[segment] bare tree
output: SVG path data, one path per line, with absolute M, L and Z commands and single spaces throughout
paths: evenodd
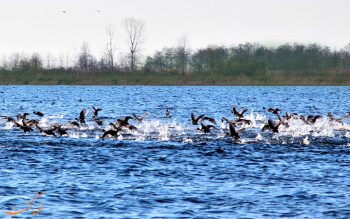
M 129 49 L 130 66 L 131 70 L 135 70 L 136 68 L 137 55 L 141 48 L 141 44 L 145 41 L 145 23 L 143 20 L 130 17 L 123 19 L 122 25 L 125 30 L 127 33 L 127 38 L 128 36 L 127 42 Z
M 0 66 L 4 69 L 9 69 L 9 64 L 7 59 L 7 55 L 5 54 L 3 54 L 2 57 L 2 66 Z
M 29 63 L 32 69 L 33 68 L 38 69 L 43 67 L 43 62 L 41 57 L 39 53 L 33 53 L 31 57 L 28 62 L 29 62 Z
M 17 52 L 12 54 L 11 53 L 10 60 L 10 67 L 12 70 L 18 68 L 20 62 L 22 58 L 20 54 Z
M 48 52 L 46 55 L 46 59 L 47 63 L 46 67 L 47 69 L 51 69 L 55 68 L 56 64 L 55 66 L 56 62 L 56 59 L 53 55 Z
M 113 45 L 113 41 L 115 33 L 115 29 L 116 29 L 115 25 L 108 25 L 106 28 L 106 32 L 109 39 L 108 43 L 106 45 L 106 51 L 107 63 L 106 63 L 109 68 L 113 71 L 114 69 L 114 61 L 115 53 L 116 49 L 114 43 Z
M 60 53 L 58 56 L 59 66 L 59 68 L 64 68 L 64 58 L 65 60 L 64 54 Z
M 80 49 L 81 49 L 79 56 L 78 54 L 78 59 L 76 65 L 79 69 L 86 70 L 93 70 L 97 66 L 97 62 L 95 58 L 90 52 L 89 46 L 87 42 L 83 42 L 83 43 Z
M 189 59 L 191 51 L 188 47 L 188 40 L 186 35 L 185 35 L 181 37 L 178 42 L 177 53 L 177 66 L 180 70 L 182 74 L 186 74 L 185 73 L 189 64 Z

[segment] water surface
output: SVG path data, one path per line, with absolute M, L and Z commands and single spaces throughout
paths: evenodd
M 20 218 L 33 217 L 32 209 L 37 208 L 39 202 L 45 204 L 43 210 L 35 217 L 48 218 L 150 218 L 154 217 L 175 218 L 179 217 L 192 218 L 350 218 L 350 160 L 349 156 L 350 118 L 345 118 L 342 123 L 328 120 L 327 113 L 331 112 L 337 119 L 349 113 L 349 87 L 205 87 L 129 86 L 125 87 L 103 86 L 0 86 L 0 114 L 15 118 L 17 114 L 30 113 L 28 119 L 40 119 L 33 111 L 43 112 L 39 126 L 48 130 L 53 123 L 65 125 L 79 116 L 81 109 L 89 111 L 84 127 L 67 130 L 68 135 L 52 137 L 41 134 L 35 127 L 31 133 L 25 133 L 10 122 L 0 119 L 0 218 L 12 218 L 4 212 L 15 212 L 14 207 L 19 210 L 28 207 L 26 203 L 36 197 L 41 190 L 44 194 L 34 201 L 31 209 L 15 215 Z M 323 115 L 315 124 L 304 124 L 299 118 L 290 122 L 288 127 L 281 125 L 279 133 L 260 132 L 268 118 L 278 121 L 277 116 L 267 111 L 269 107 L 281 109 L 281 116 L 287 112 L 305 116 L 310 115 Z M 139 131 L 123 130 L 117 138 L 101 139 L 103 129 L 110 129 L 109 123 L 133 114 L 142 115 L 149 111 L 142 124 L 130 119 L 130 124 L 135 125 Z M 239 141 L 224 134 L 229 132 L 227 124 L 221 122 L 222 117 L 236 119 L 231 112 L 234 104 L 238 110 L 246 109 L 245 118 L 251 121 L 250 125 L 237 126 L 237 129 L 246 128 Z M 211 134 L 198 131 L 199 125 L 193 125 L 188 121 L 192 112 L 196 115 L 204 114 L 215 119 L 217 123 Z M 92 106 L 103 109 L 97 117 L 108 120 L 101 127 L 92 122 Z M 169 107 L 171 118 L 166 118 L 165 107 Z

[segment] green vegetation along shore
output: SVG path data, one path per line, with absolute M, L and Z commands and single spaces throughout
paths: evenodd
M 231 47 L 213 46 L 193 51 L 184 47 L 166 48 L 155 52 L 153 56 L 148 56 L 142 64 L 138 63 L 137 68 L 132 68 L 135 62 L 134 58 L 131 65 L 126 57 L 125 62 L 116 63 L 110 59 L 102 58 L 98 61 L 95 57 L 84 50 L 75 58 L 72 65 L 63 65 L 63 58 L 58 65 L 48 64 L 44 66 L 44 61 L 39 54 L 34 54 L 30 57 L 21 57 L 15 54 L 7 60 L 2 60 L 3 64 L 0 68 L 0 84 L 5 85 L 178 85 L 199 85 L 266 86 L 350 86 L 350 44 L 340 51 L 332 51 L 327 47 L 316 44 L 285 44 L 274 48 L 270 48 L 257 44 L 246 43 Z M 46 63 L 51 63 L 49 58 Z
M 128 72 L 125 71 L 121 72 L 116 71 L 110 72 L 106 71 L 90 72 L 84 72 L 69 70 L 56 70 L 41 70 L 25 72 L 0 71 L 0 77 L 1 85 L 174 85 L 178 86 L 185 85 L 189 85 L 230 86 L 350 86 L 350 70 L 335 69 L 324 71 L 302 71 L 298 72 L 278 71 L 267 71 L 261 74 L 249 76 L 243 74 L 239 75 L 229 75 L 221 74 L 215 71 L 202 73 L 191 73 L 181 74 L 174 72 L 164 72 L 166 73 L 140 71 Z

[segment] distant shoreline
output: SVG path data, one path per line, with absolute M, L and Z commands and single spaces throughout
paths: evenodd
M 249 76 L 241 74 L 236 75 L 226 75 L 211 71 L 199 73 L 190 73 L 182 74 L 171 72 L 156 72 L 136 71 L 132 72 L 118 71 L 110 72 L 106 71 L 90 72 L 85 72 L 70 70 L 47 70 L 23 72 L 9 71 L 0 70 L 0 84 L 3 85 L 116 85 L 125 86 L 129 85 L 156 86 L 350 86 L 350 70 L 346 69 L 334 69 L 325 71 L 300 71 L 296 72 L 284 71 L 267 71 L 262 74 L 256 74 Z

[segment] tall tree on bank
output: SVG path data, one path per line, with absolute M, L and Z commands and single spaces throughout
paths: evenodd
M 89 46 L 87 42 L 83 42 L 83 43 L 80 49 L 81 50 L 79 56 L 78 54 L 77 60 L 76 67 L 82 70 L 92 70 L 97 69 L 97 63 L 96 59 L 90 52 Z
M 114 58 L 116 49 L 114 43 L 113 45 L 114 34 L 115 36 L 115 31 L 116 27 L 113 25 L 108 25 L 106 28 L 106 32 L 109 39 L 108 43 L 106 45 L 106 51 L 107 65 L 109 69 L 113 71 L 114 69 Z
M 185 74 L 186 71 L 189 63 L 189 57 L 191 52 L 189 48 L 188 47 L 188 43 L 187 36 L 185 35 L 181 37 L 178 42 L 177 53 L 177 68 L 180 70 L 181 74 Z
M 127 33 L 127 38 L 128 36 L 127 42 L 129 49 L 129 54 L 128 54 L 130 61 L 130 67 L 132 71 L 136 69 L 136 67 L 137 55 L 141 48 L 141 44 L 145 41 L 145 31 L 146 31 L 145 27 L 145 23 L 143 20 L 130 17 L 123 19 L 122 25 L 125 30 Z

